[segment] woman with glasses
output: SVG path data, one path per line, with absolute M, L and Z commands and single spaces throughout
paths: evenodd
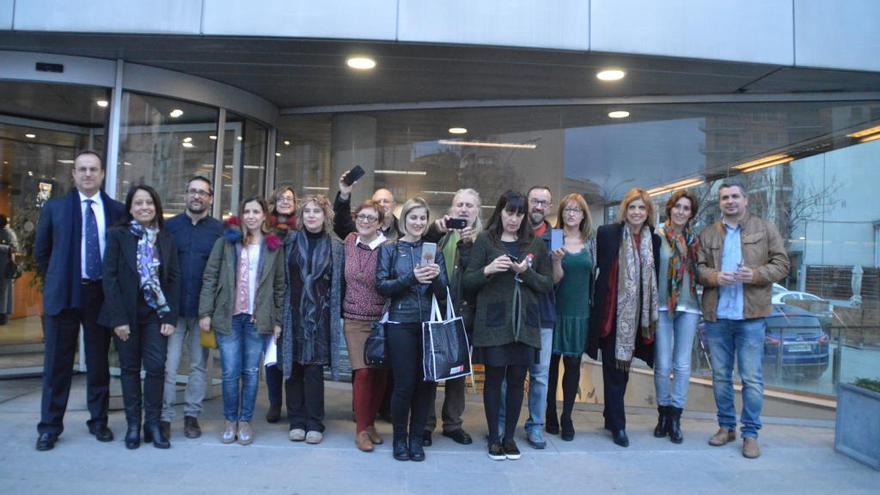
M 269 226 L 280 239 L 285 239 L 288 233 L 296 229 L 296 208 L 297 196 L 292 186 L 284 186 L 275 190 L 271 199 L 271 213 L 268 219 Z M 269 407 L 266 414 L 266 422 L 275 423 L 280 419 L 280 414 L 283 397 L 283 379 L 280 367 L 276 363 L 265 366 L 265 377 Z
M 539 295 L 552 290 L 552 269 L 545 245 L 541 238 L 535 237 L 525 217 L 528 206 L 525 196 L 518 192 L 506 191 L 499 199 L 486 229 L 475 241 L 467 269 L 462 280 L 464 290 L 474 292 L 476 300 L 474 335 L 475 361 L 485 365 L 484 402 L 489 434 L 488 456 L 493 460 L 518 459 L 522 456 L 514 439 L 524 394 L 524 380 L 529 366 L 538 361 L 541 342 Z M 502 383 L 506 380 L 506 395 L 504 432 L 499 431 Z
M 363 452 L 372 452 L 374 444 L 383 444 L 383 440 L 376 430 L 374 420 L 382 404 L 388 374 L 386 369 L 368 368 L 364 361 L 364 345 L 374 322 L 382 318 L 385 300 L 376 290 L 376 273 L 380 248 L 386 239 L 379 229 L 384 220 L 384 210 L 380 204 L 368 199 L 359 205 L 354 212 L 356 231 L 349 234 L 344 240 L 345 258 L 345 293 L 343 299 L 344 332 L 353 372 L 353 404 L 356 423 L 355 445 Z
M 286 272 L 287 287 L 284 297 L 283 332 L 280 347 L 280 357 L 286 390 L 289 427 L 288 440 L 317 444 L 323 440 L 325 428 L 324 421 L 324 367 L 329 365 L 333 379 L 338 379 L 340 341 L 342 337 L 341 318 L 344 254 L 342 242 L 332 237 L 333 212 L 329 201 L 324 195 L 309 195 L 304 198 L 298 210 L 297 219 L 300 230 L 291 232 L 285 240 Z
M 696 272 L 697 254 L 699 245 L 698 238 L 692 229 L 691 222 L 698 210 L 698 204 L 694 195 L 685 189 L 674 193 L 666 203 L 666 222 L 658 231 L 661 240 L 658 283 L 660 308 L 656 336 L 654 377 L 659 417 L 653 436 L 660 438 L 668 436 L 673 443 L 680 443 L 684 440 L 679 422 L 687 399 L 692 349 L 697 327 L 701 314 L 700 305 L 696 289 L 697 281 Z M 674 375 L 670 381 L 670 374 Z
M 137 449 L 140 444 L 141 415 L 143 409 L 144 429 L 144 441 L 153 443 L 156 448 L 167 449 L 171 444 L 159 427 L 162 404 L 167 343 L 167 337 L 174 333 L 178 317 L 180 290 L 180 276 L 177 253 L 172 237 L 165 231 L 161 204 L 158 193 L 149 186 L 139 185 L 131 188 L 126 197 L 123 222 L 107 234 L 103 268 L 104 300 L 97 323 L 113 329 L 115 343 L 119 357 L 125 414 L 128 427 L 125 438 L 126 449 Z M 142 366 L 145 371 L 142 392 L 140 374 Z
M 556 309 L 557 315 L 553 337 L 553 344 L 549 372 L 547 404 L 545 429 L 548 433 L 559 434 L 561 425 L 561 439 L 567 441 L 573 440 L 575 433 L 572 420 L 572 413 L 580 379 L 581 358 L 586 347 L 588 333 L 593 269 L 595 265 L 595 241 L 592 234 L 592 220 L 587 203 L 580 194 L 573 193 L 566 196 L 561 201 L 556 225 L 563 230 L 563 245 L 552 252 L 553 278 L 556 288 Z M 557 417 L 556 398 L 560 360 L 565 365 L 562 383 L 563 395 L 563 408 L 561 417 Z
M 622 447 L 629 447 L 629 440 L 625 430 L 626 423 L 624 401 L 629 372 L 634 356 L 652 366 L 654 355 L 653 345 L 659 310 L 659 296 L 657 286 L 657 262 L 659 258 L 660 238 L 653 232 L 654 212 L 650 196 L 644 189 L 634 188 L 627 192 L 620 205 L 618 214 L 619 222 L 599 227 L 596 238 L 598 274 L 596 280 L 588 340 L 587 353 L 592 359 L 598 359 L 598 353 L 601 348 L 605 403 L 604 407 L 605 429 L 611 431 L 614 443 Z

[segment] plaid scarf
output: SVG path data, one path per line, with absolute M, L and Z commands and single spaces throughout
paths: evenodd
M 688 275 L 690 283 L 689 289 L 696 300 L 696 278 L 694 269 L 696 265 L 699 242 L 689 223 L 683 232 L 675 232 L 668 219 L 664 225 L 664 236 L 672 252 L 668 265 L 667 274 L 668 309 L 670 313 L 674 312 L 678 302 L 685 271 Z
M 650 342 L 654 337 L 655 324 L 659 317 L 658 306 L 658 294 L 654 267 L 655 263 L 653 254 L 652 235 L 647 225 L 642 226 L 637 253 L 632 233 L 627 225 L 622 226 L 622 240 L 618 256 L 619 269 L 617 293 L 615 352 L 616 368 L 628 371 L 634 354 L 636 338 L 640 337 Z
M 160 317 L 168 313 L 170 309 L 162 290 L 159 275 L 160 262 L 155 255 L 155 244 L 159 230 L 155 228 L 146 228 L 133 219 L 129 225 L 130 232 L 138 238 L 136 261 L 140 282 L 140 287 L 143 293 L 145 301 L 149 307 L 157 311 Z

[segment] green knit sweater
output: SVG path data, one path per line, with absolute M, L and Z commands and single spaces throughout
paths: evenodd
M 504 247 L 490 239 L 487 232 L 482 232 L 474 243 L 467 269 L 462 279 L 463 288 L 476 294 L 476 310 L 473 343 L 474 347 L 486 347 L 518 342 L 537 348 L 541 347 L 539 299 L 538 294 L 552 291 L 552 267 L 543 241 L 539 238 L 533 239 L 528 245 L 520 247 L 520 259 L 529 254 L 534 254 L 532 267 L 517 277 L 513 271 L 484 276 L 483 269 L 497 257 L 506 254 Z

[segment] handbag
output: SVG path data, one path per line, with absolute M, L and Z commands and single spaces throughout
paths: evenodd
M 470 347 L 463 319 L 455 314 L 451 296 L 447 287 L 447 303 L 446 319 L 442 318 L 436 297 L 432 296 L 432 308 L 430 321 L 422 323 L 423 374 L 424 381 L 441 382 L 451 379 L 472 375 L 472 368 Z
M 209 349 L 216 349 L 218 348 L 215 331 L 212 328 L 209 332 L 200 331 L 200 343 L 202 347 Z
M 388 312 L 386 311 L 381 320 L 374 322 L 371 327 L 371 333 L 367 338 L 364 345 L 364 362 L 369 367 L 383 369 L 389 367 L 387 348 L 386 329 L 386 324 L 388 321 Z

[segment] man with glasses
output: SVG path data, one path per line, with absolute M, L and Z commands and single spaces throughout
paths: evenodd
M 185 391 L 184 420 L 184 433 L 187 438 L 197 438 L 202 434 L 198 421 L 207 386 L 207 379 L 205 369 L 209 350 L 201 347 L 198 308 L 203 274 L 208 257 L 217 239 L 222 235 L 223 223 L 209 215 L 213 202 L 213 192 L 210 180 L 201 176 L 194 176 L 189 180 L 185 193 L 185 211 L 173 217 L 165 223 L 167 231 L 173 236 L 177 248 L 181 274 L 181 288 L 180 313 L 177 330 L 168 338 L 163 399 L 160 427 L 165 438 L 170 438 L 171 425 L 175 415 L 174 404 L 176 396 L 176 378 L 185 342 L 189 353 L 190 371 Z
M 545 420 L 548 388 L 548 381 L 554 329 L 556 318 L 555 291 L 540 295 L 539 303 L 541 336 L 541 345 L 539 361 L 529 367 L 529 375 L 528 400 L 529 416 L 525 423 L 528 443 L 535 449 L 543 449 L 547 446 L 543 433 Z M 552 229 L 546 218 L 552 209 L 552 194 L 548 185 L 532 186 L 527 193 L 529 222 L 535 236 L 544 240 L 549 258 L 552 251 L 550 246 Z M 501 413 L 499 419 L 499 429 L 503 431 L 505 413 L 504 408 L 506 392 L 506 384 L 502 386 Z
M 334 202 L 334 230 L 339 238 L 343 239 L 351 232 L 355 231 L 355 226 L 351 214 L 351 192 L 356 181 L 351 185 L 344 183 L 348 170 L 339 178 L 339 189 Z M 395 242 L 400 235 L 398 228 L 398 220 L 393 213 L 396 208 L 396 203 L 393 193 L 388 189 L 380 188 L 373 193 L 372 200 L 380 204 L 384 211 L 384 221 L 379 230 L 389 242 Z

